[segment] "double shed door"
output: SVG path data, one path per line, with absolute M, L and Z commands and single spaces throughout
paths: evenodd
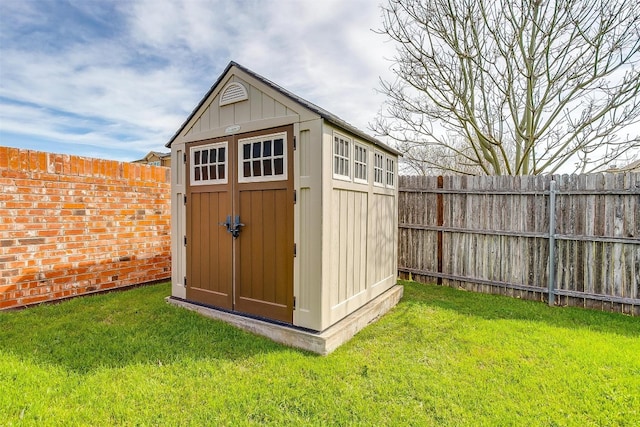
M 293 259 L 294 255 L 293 226 L 293 136 L 291 126 L 198 142 L 188 145 L 187 167 L 188 173 L 187 198 L 187 286 L 186 293 L 187 299 L 204 304 L 284 322 L 292 323 L 293 311 Z

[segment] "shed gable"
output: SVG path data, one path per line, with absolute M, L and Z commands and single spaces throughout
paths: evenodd
M 291 122 L 298 121 L 301 116 L 307 116 L 311 113 L 300 105 L 284 96 L 250 75 L 244 75 L 241 70 L 232 68 L 216 86 L 205 101 L 195 113 L 181 135 L 188 140 L 193 140 L 202 135 L 209 137 L 213 133 L 219 136 L 224 134 L 235 133 L 239 130 L 246 131 L 248 123 L 264 122 L 269 120 L 291 118 Z

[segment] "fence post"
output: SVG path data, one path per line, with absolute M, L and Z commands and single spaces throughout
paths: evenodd
M 549 193 L 549 248 L 548 271 L 548 302 L 549 306 L 554 306 L 555 302 L 555 280 L 556 276 L 555 267 L 555 246 L 556 218 L 556 181 L 551 179 Z
M 443 232 L 440 228 L 437 233 L 437 271 L 439 275 L 437 278 L 437 285 L 442 285 L 443 281 L 442 277 L 440 276 L 443 272 Z M 438 228 L 444 226 L 444 214 L 443 197 L 443 193 L 438 192 L 436 196 L 437 204 L 437 217 L 436 219 Z M 437 177 L 437 188 L 442 190 L 443 186 L 443 178 L 445 178 L 441 175 Z

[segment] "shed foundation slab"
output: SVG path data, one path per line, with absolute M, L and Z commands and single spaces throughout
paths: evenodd
M 372 300 L 362 307 L 322 332 L 315 332 L 301 329 L 291 326 L 273 323 L 192 303 L 188 301 L 172 297 L 167 297 L 166 301 L 171 304 L 197 312 L 205 316 L 222 321 L 249 332 L 266 337 L 276 342 L 289 346 L 309 351 L 322 355 L 327 355 L 349 340 L 361 330 L 382 316 L 397 304 L 403 295 L 403 286 L 396 285 Z

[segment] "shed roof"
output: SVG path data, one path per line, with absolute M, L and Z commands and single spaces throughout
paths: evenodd
M 317 114 L 330 123 L 343 129 L 365 140 L 381 147 L 397 155 L 401 155 L 398 151 L 379 140 L 369 135 L 335 115 L 324 109 L 296 95 L 276 84 L 252 71 L 233 61 L 231 61 L 216 81 L 166 145 L 166 147 L 170 147 L 173 142 L 186 126 L 224 78 L 230 69 L 234 66 L 256 79 L 309 110 Z

